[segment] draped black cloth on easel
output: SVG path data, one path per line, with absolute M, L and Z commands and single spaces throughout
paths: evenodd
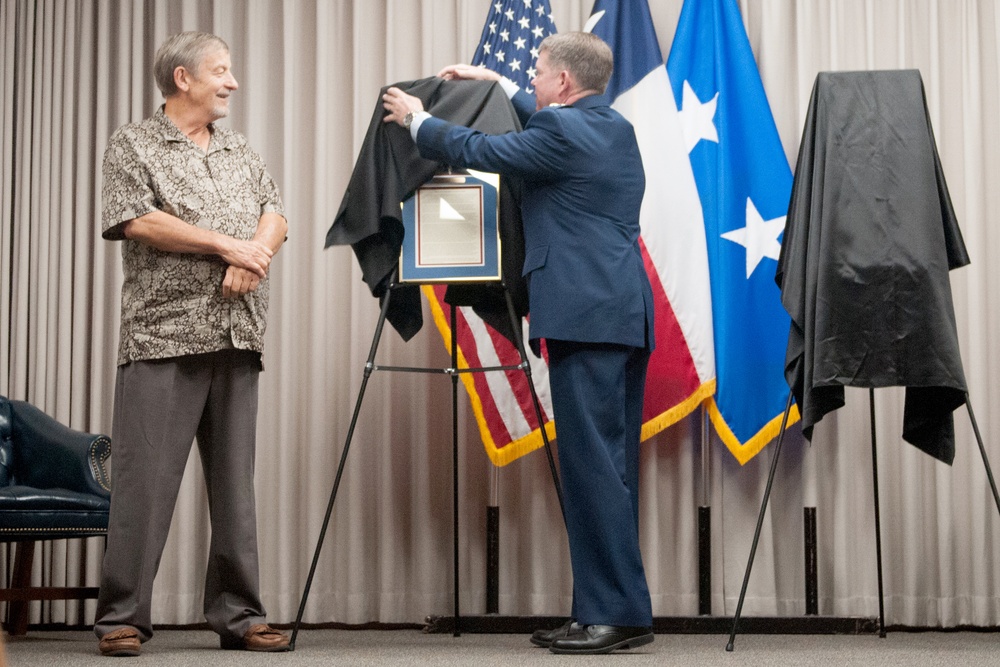
M 383 95 L 388 86 L 380 91 L 371 121 L 340 208 L 327 234 L 325 246 L 351 244 L 362 270 L 363 278 L 374 296 L 384 299 L 392 272 L 398 265 L 403 233 L 400 204 L 438 171 L 441 164 L 421 158 L 407 130 L 394 123 L 384 123 Z M 433 77 L 391 84 L 422 100 L 425 109 L 436 117 L 494 135 L 522 129 L 506 93 L 497 83 L 478 81 L 449 81 Z M 527 289 L 521 274 L 524 257 L 523 230 L 520 211 L 520 183 L 512 179 L 501 179 L 500 210 L 501 271 L 517 315 L 521 317 L 528 313 Z M 500 285 L 449 285 L 445 301 L 459 305 L 471 305 L 484 320 L 508 338 L 513 340 L 504 294 Z M 416 285 L 405 285 L 394 290 L 386 318 L 404 340 L 408 340 L 419 331 L 423 324 L 419 291 Z
M 820 73 L 815 83 L 802 139 L 776 279 L 792 321 L 786 357 L 786 377 L 796 399 L 806 437 L 825 414 L 844 405 L 844 386 L 873 387 L 906 386 L 903 438 L 935 458 L 950 464 L 955 456 L 953 410 L 965 403 L 966 382 L 961 362 L 948 271 L 969 263 L 939 160 L 918 70 L 899 71 Z

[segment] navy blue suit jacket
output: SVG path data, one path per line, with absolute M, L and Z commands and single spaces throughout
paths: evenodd
M 455 166 L 519 176 L 523 180 L 522 203 L 525 243 L 523 274 L 529 278 L 530 339 L 550 338 L 580 342 L 613 343 L 653 349 L 653 297 L 639 248 L 639 213 L 645 186 L 644 172 L 632 124 L 596 97 L 585 97 L 568 106 L 545 108 L 536 112 L 534 98 L 520 91 L 512 101 L 525 130 L 501 135 L 488 135 L 432 117 L 421 124 L 416 142 L 422 156 Z

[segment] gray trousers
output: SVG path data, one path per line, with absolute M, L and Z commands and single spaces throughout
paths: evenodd
M 208 491 L 211 537 L 204 593 L 204 615 L 209 624 L 223 639 L 240 638 L 252 624 L 264 622 L 265 612 L 260 600 L 254 487 L 253 483 L 260 354 L 241 350 L 222 351 L 160 360 L 134 362 L 118 367 L 112 430 L 112 492 L 109 529 L 94 630 L 98 637 L 123 626 L 136 627 L 143 642 L 152 637 L 151 610 L 152 590 L 192 442 L 196 437 Z

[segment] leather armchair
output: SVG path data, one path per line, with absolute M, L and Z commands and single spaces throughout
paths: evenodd
M 30 587 L 35 541 L 106 535 L 110 505 L 110 481 L 106 462 L 112 451 L 108 436 L 85 433 L 68 428 L 32 405 L 0 396 L 0 542 L 18 542 L 11 587 L 0 589 L 0 601 L 8 601 L 8 632 L 22 635 L 27 629 L 27 608 L 29 600 L 83 599 L 97 597 L 97 588 Z

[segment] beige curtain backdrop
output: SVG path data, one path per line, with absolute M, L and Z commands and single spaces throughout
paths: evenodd
M 273 622 L 293 621 L 352 414 L 378 312 L 349 248 L 321 249 L 383 84 L 432 74 L 447 63 L 470 60 L 490 4 L 485 0 L 0 0 L 0 393 L 32 402 L 76 429 L 110 431 L 121 278 L 119 247 L 99 239 L 101 157 L 109 135 L 117 126 L 149 116 L 161 102 L 149 71 L 154 50 L 170 33 L 199 28 L 227 39 L 240 85 L 229 120 L 264 156 L 285 197 L 290 225 L 289 240 L 272 265 L 272 304 L 261 390 L 257 480 L 263 596 Z M 740 6 L 789 160 L 794 163 L 813 79 L 822 70 L 920 68 L 939 148 L 972 263 L 952 276 L 963 357 L 980 426 L 1000 470 L 997 330 L 1000 238 L 993 221 L 1000 215 L 998 106 L 1000 20 L 994 0 L 740 0 Z M 311 623 L 420 622 L 429 614 L 450 615 L 452 594 L 450 382 L 441 376 L 377 373 L 371 379 L 304 620 Z M 888 389 L 876 393 L 888 622 L 915 625 L 1000 624 L 1000 522 L 965 411 L 956 413 L 958 453 L 953 467 L 939 464 L 901 441 L 902 390 Z M 802 507 L 817 506 L 821 614 L 875 616 L 877 605 L 867 390 L 848 390 L 848 405 L 819 424 L 811 446 L 792 436 L 784 449 L 744 614 L 798 615 L 804 611 Z M 643 445 L 642 542 L 655 615 L 697 614 L 697 507 L 707 501 L 713 511 L 713 613 L 733 614 L 773 446 L 742 468 L 713 437 L 703 464 L 700 423 L 696 415 Z M 501 529 L 501 614 L 568 614 L 571 588 L 566 540 L 545 458 L 540 451 L 498 470 Z M 206 500 L 197 456 L 191 459 L 154 591 L 154 623 L 199 623 L 208 537 Z M 485 612 L 485 513 L 491 472 L 464 395 L 460 398 L 461 603 L 464 614 Z M 36 584 L 97 583 L 102 544 L 92 540 L 50 545 L 36 553 Z M 388 329 L 378 352 L 380 364 L 446 366 L 449 358 L 428 317 L 423 331 L 408 344 Z M 93 601 L 34 604 L 32 622 L 93 623 Z M 668 53 L 682 0 L 650 0 L 664 57 Z M 591 0 L 550 0 L 559 30 L 579 29 L 589 14 Z M 0 565 L 9 573 L 10 550 L 0 550 Z

